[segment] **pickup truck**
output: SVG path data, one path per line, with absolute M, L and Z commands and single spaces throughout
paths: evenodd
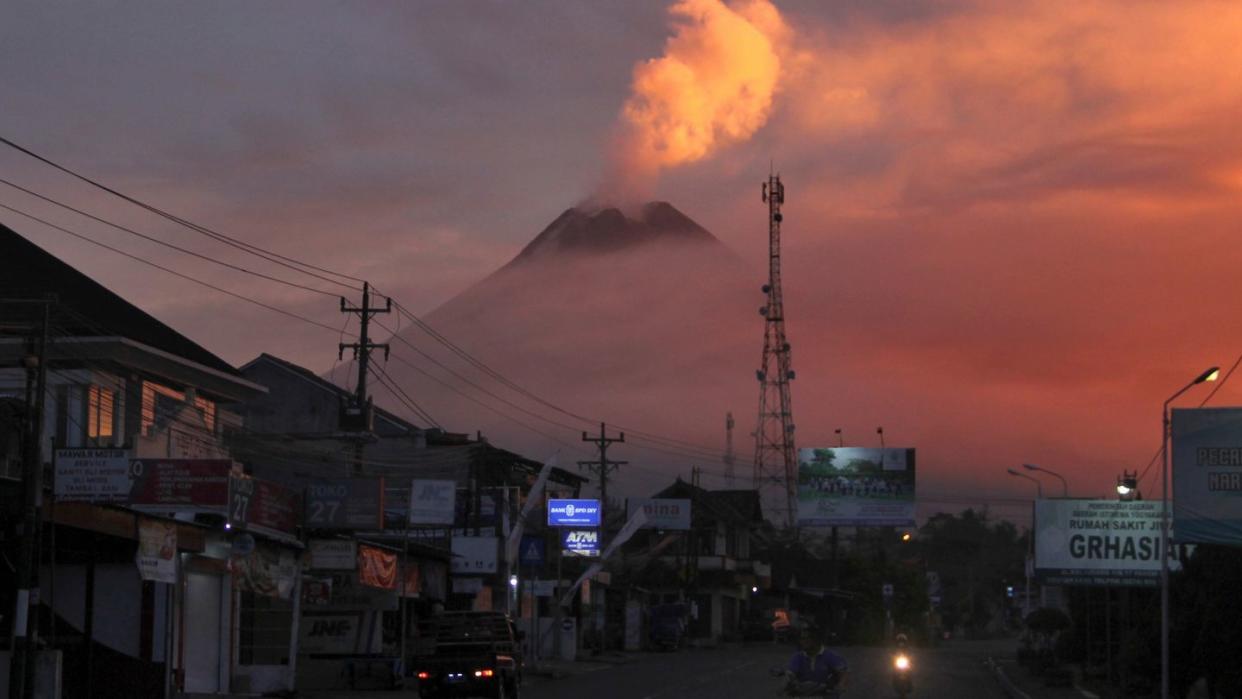
M 419 695 L 422 699 L 446 697 L 488 697 L 498 699 L 517 699 L 522 683 L 522 660 L 519 643 L 523 637 L 506 614 L 495 612 L 445 612 L 420 622 L 411 665 L 417 679 Z

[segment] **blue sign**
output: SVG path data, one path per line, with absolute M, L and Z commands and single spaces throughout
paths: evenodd
M 553 499 L 548 501 L 548 525 L 558 527 L 599 527 L 601 519 L 601 508 L 599 500 L 587 499 Z
M 600 552 L 600 539 L 598 530 L 584 530 L 570 529 L 562 532 L 562 548 L 565 552 L 583 556 L 598 556 Z
M 519 548 L 519 560 L 521 565 L 526 566 L 541 566 L 545 559 L 545 544 L 543 538 L 539 536 L 523 536 Z

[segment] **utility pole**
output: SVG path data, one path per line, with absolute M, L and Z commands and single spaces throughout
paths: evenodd
M 606 424 L 601 421 L 599 437 L 589 436 L 584 430 L 581 441 L 594 443 L 599 450 L 600 457 L 598 461 L 578 461 L 579 468 L 586 468 L 599 475 L 601 507 L 601 549 L 605 548 L 608 530 L 607 523 L 608 502 L 607 497 L 607 483 L 610 472 L 616 470 L 619 466 L 628 465 L 627 461 L 609 461 L 607 457 L 607 448 L 614 443 L 625 443 L 624 431 L 617 438 L 606 437 Z M 607 594 L 605 590 L 604 597 L 604 606 L 600 628 L 600 652 L 606 651 L 607 641 L 606 629 L 607 623 Z
M 733 445 L 733 431 L 735 422 L 731 411 L 726 414 L 726 451 L 724 457 L 726 482 L 729 488 L 733 488 L 735 484 L 735 457 Z
M 338 347 L 338 359 L 342 359 L 345 349 L 352 349 L 354 357 L 358 360 L 358 374 L 355 394 L 352 402 L 345 407 L 343 417 L 356 418 L 348 421 L 353 430 L 362 433 L 370 432 L 372 411 L 370 400 L 367 394 L 367 381 L 371 351 L 382 347 L 386 362 L 389 356 L 389 345 L 385 343 L 370 343 L 369 326 L 372 317 L 378 314 L 391 312 L 391 298 L 386 299 L 385 307 L 381 309 L 371 306 L 369 283 L 364 282 L 361 307 L 351 307 L 343 296 L 340 300 L 340 312 L 358 314 L 360 322 L 360 335 L 358 343 L 340 343 Z M 354 460 L 354 471 L 359 474 L 362 470 L 365 436 L 360 434 L 356 442 Z
M 37 342 L 32 339 L 32 352 L 26 357 L 27 405 L 26 462 L 24 508 L 20 534 L 21 540 L 16 569 L 17 591 L 14 611 L 12 652 L 9 679 L 9 696 L 15 699 L 25 699 L 34 695 L 38 651 L 39 543 L 42 520 L 43 478 L 42 445 L 45 408 L 47 351 L 51 305 L 55 298 L 49 297 L 35 302 L 42 305 Z M 34 388 L 32 401 L 30 387 L 33 382 Z

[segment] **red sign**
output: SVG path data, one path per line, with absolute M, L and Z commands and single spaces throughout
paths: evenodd
M 421 577 L 419 567 L 415 561 L 407 560 L 405 566 L 405 571 L 403 588 L 399 593 L 405 597 L 419 597 Z
M 132 505 L 173 510 L 224 510 L 228 503 L 229 487 L 229 475 L 233 465 L 229 460 L 134 459 L 130 465 L 132 482 L 128 503 Z
M 258 527 L 282 533 L 294 533 L 298 519 L 299 501 L 295 492 L 273 482 L 247 477 L 234 477 L 229 479 L 229 502 L 228 519 L 232 525 L 241 525 L 251 528 Z
M 359 543 L 358 550 L 358 571 L 360 584 L 372 587 L 392 590 L 397 588 L 398 578 L 398 558 L 396 553 Z

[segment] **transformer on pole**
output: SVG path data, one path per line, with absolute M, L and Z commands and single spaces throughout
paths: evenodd
M 781 206 L 784 202 L 784 188 L 778 175 L 771 174 L 761 190 L 769 211 L 769 281 L 762 287 L 768 302 L 759 310 L 766 320 L 761 368 L 756 372 L 760 387 L 758 420 L 755 432 L 754 484 L 764 502 L 773 502 L 772 520 L 795 526 L 797 518 L 797 456 L 791 405 L 790 382 L 796 376 L 791 367 L 791 348 L 786 339 L 780 265 Z

